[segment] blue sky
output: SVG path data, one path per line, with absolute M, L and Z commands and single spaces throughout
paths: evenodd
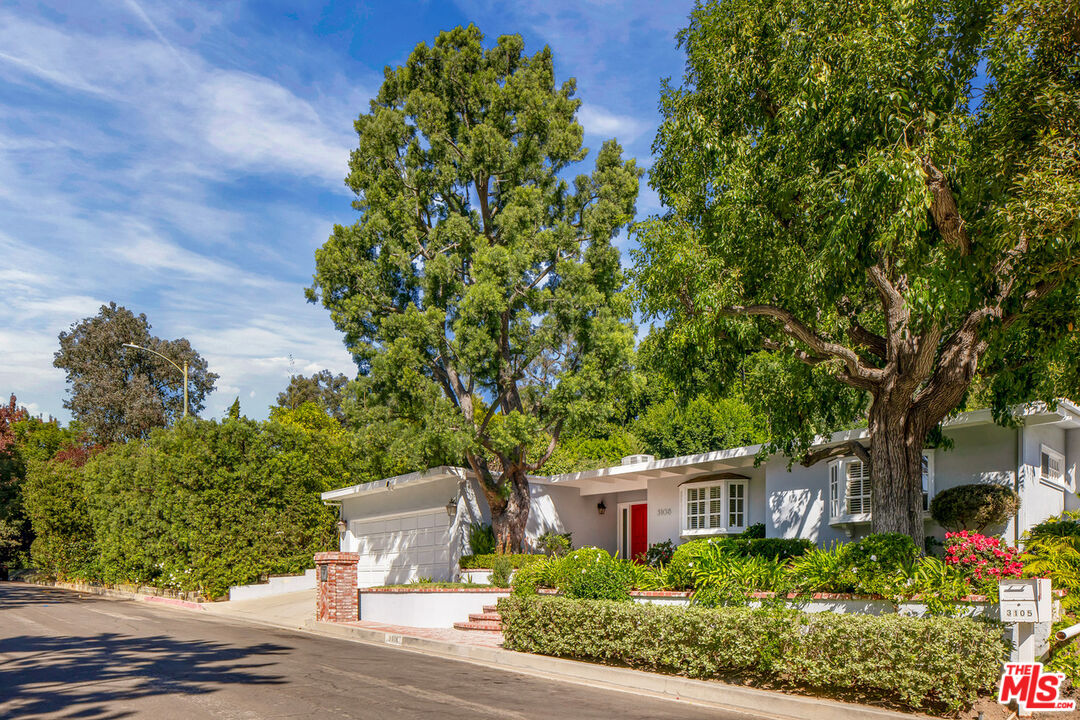
M 521 33 L 530 53 L 551 45 L 559 80 L 576 76 L 587 147 L 613 136 L 647 168 L 656 125 L 660 78 L 681 75 L 683 58 L 673 39 L 691 9 L 689 2 L 494 1 L 329 3 L 213 2 L 203 4 L 142 0 L 54 3 L 17 1 L 0 4 L 0 328 L 0 396 L 13 392 L 33 411 L 63 417 L 64 376 L 51 365 L 59 332 L 111 300 L 148 316 L 154 334 L 166 338 L 187 337 L 221 377 L 203 415 L 219 417 L 238 395 L 246 415 L 263 418 L 290 375 L 327 368 L 353 375 L 355 369 L 326 311 L 303 300 L 313 272 L 313 253 L 336 223 L 356 220 L 344 182 L 349 149 L 356 143 L 351 122 L 378 89 L 384 65 L 400 65 L 419 42 L 430 42 L 440 30 L 473 22 L 492 40 L 500 34 Z M 642 181 L 638 217 L 658 211 L 656 198 Z

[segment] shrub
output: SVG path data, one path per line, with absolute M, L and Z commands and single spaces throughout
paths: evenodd
M 759 522 L 748 527 L 738 535 L 739 538 L 748 539 L 762 539 L 766 537 L 766 531 L 765 524 Z
M 999 625 L 960 618 L 850 615 L 741 608 L 704 609 L 596 601 L 574 601 L 563 597 L 514 597 L 498 600 L 507 649 L 588 660 L 697 677 L 712 677 L 732 673 L 831 692 L 854 692 L 861 696 L 902 703 L 910 708 L 955 712 L 995 685 L 1006 650 Z
M 684 590 L 693 589 L 694 585 L 693 567 L 695 556 L 709 540 L 693 540 L 677 546 L 674 551 L 670 562 L 665 569 L 665 582 L 668 587 L 674 590 Z
M 815 548 L 792 560 L 789 572 L 790 581 L 794 588 L 803 592 L 822 592 L 826 591 L 841 593 L 854 591 L 854 583 L 846 555 L 846 544 L 834 543 L 829 549 Z
M 568 597 L 582 599 L 630 600 L 629 591 L 632 587 L 634 578 L 630 563 L 614 558 L 605 551 L 597 548 L 584 548 L 572 552 L 560 560 L 555 571 L 556 587 Z
M 572 533 L 558 533 L 554 531 L 548 531 L 541 535 L 537 540 L 538 545 L 545 554 L 555 557 L 564 557 L 572 548 Z
M 513 571 L 513 567 L 509 559 L 504 555 L 496 556 L 492 566 L 492 570 L 490 578 L 490 585 L 500 588 L 505 588 L 510 586 L 510 576 Z
M 991 583 L 995 585 L 1000 578 L 1021 578 L 1023 565 L 1018 556 L 1015 548 L 1003 544 L 999 539 L 965 531 L 957 533 L 946 533 L 946 564 L 959 568 L 966 575 L 970 576 L 976 584 Z
M 768 538 L 748 539 L 733 537 L 717 537 L 690 541 L 676 547 L 670 562 L 665 570 L 665 583 L 673 589 L 690 589 L 694 587 L 693 569 L 696 556 L 708 548 L 717 547 L 734 555 L 784 561 L 800 556 L 816 547 L 811 541 L 803 539 Z
M 507 554 L 503 555 L 493 554 L 486 554 L 482 555 L 475 554 L 471 555 L 463 555 L 459 561 L 459 566 L 461 570 L 475 569 L 492 569 L 497 558 L 502 557 L 506 558 L 510 563 L 512 568 L 517 569 L 523 567 L 528 564 L 534 562 L 544 559 L 545 556 L 533 554 Z
M 35 563 L 58 576 L 114 584 L 140 584 L 219 597 L 232 585 L 252 584 L 265 575 L 299 573 L 311 566 L 313 553 L 337 546 L 336 512 L 323 505 L 318 494 L 353 476 L 357 457 L 335 422 L 335 431 L 308 430 L 301 422 L 233 420 L 218 422 L 187 419 L 168 429 L 155 429 L 147 439 L 114 444 L 92 455 L 81 467 L 59 459 L 32 465 L 24 494 L 25 507 L 37 538 L 31 549 Z
M 514 573 L 511 584 L 514 594 L 523 595 L 536 595 L 539 587 L 554 587 L 556 583 L 556 573 L 559 563 L 559 559 L 537 555 L 538 561 L 526 563 Z
M 495 553 L 495 539 L 493 529 L 491 525 L 474 522 L 469 525 L 469 540 L 470 552 L 475 555 L 486 555 Z
M 930 505 L 931 517 L 947 530 L 972 530 L 981 533 L 988 527 L 1004 524 L 1011 515 L 1015 514 L 1019 506 L 1019 498 L 1012 489 L 1002 485 L 982 483 L 962 485 L 942 491 L 933 498 Z
M 645 563 L 651 567 L 658 568 L 668 565 L 671 561 L 675 548 L 675 546 L 671 540 L 667 540 L 650 545 L 645 554 Z
M 649 591 L 666 589 L 665 578 L 664 574 L 661 568 L 627 561 L 621 561 L 626 564 L 632 579 L 632 588 L 636 590 L 642 590 Z
M 737 555 L 730 546 L 722 543 L 706 543 L 695 555 L 695 562 L 691 570 L 696 590 L 695 602 L 710 607 L 733 604 L 744 604 L 748 601 L 747 593 L 761 590 L 782 591 L 786 585 L 785 561 L 754 556 Z

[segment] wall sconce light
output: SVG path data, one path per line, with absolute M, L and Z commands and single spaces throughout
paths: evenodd
M 446 505 L 447 516 L 451 517 L 455 517 L 457 513 L 458 505 L 458 498 L 453 496 Z
M 343 518 L 338 520 L 336 524 L 337 529 L 340 535 L 344 535 L 347 530 L 347 524 Z
M 598 512 L 600 515 L 604 515 L 606 510 L 606 505 L 603 500 L 598 502 L 597 507 Z

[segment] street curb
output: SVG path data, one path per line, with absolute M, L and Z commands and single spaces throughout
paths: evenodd
M 25 584 L 58 589 L 67 591 L 112 598 L 127 599 L 143 602 L 179 607 L 191 610 L 207 611 L 200 603 L 180 599 L 149 595 L 114 589 L 75 583 L 14 581 Z
M 789 720 L 910 720 L 917 715 L 815 698 L 686 678 L 476 645 L 466 645 L 339 624 L 308 620 L 303 628 L 315 634 L 381 645 L 481 664 L 496 668 L 534 674 L 625 691 L 658 695 L 676 699 L 721 706 L 746 713 L 764 713 Z

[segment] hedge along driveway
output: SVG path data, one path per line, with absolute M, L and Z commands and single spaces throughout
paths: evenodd
M 995 685 L 1007 652 L 999 625 L 958 618 L 817 614 L 735 607 L 713 609 L 670 607 L 548 597 L 513 596 L 499 600 L 506 649 L 603 662 L 703 678 L 729 674 L 901 704 L 909 708 L 943 712 L 969 705 Z

